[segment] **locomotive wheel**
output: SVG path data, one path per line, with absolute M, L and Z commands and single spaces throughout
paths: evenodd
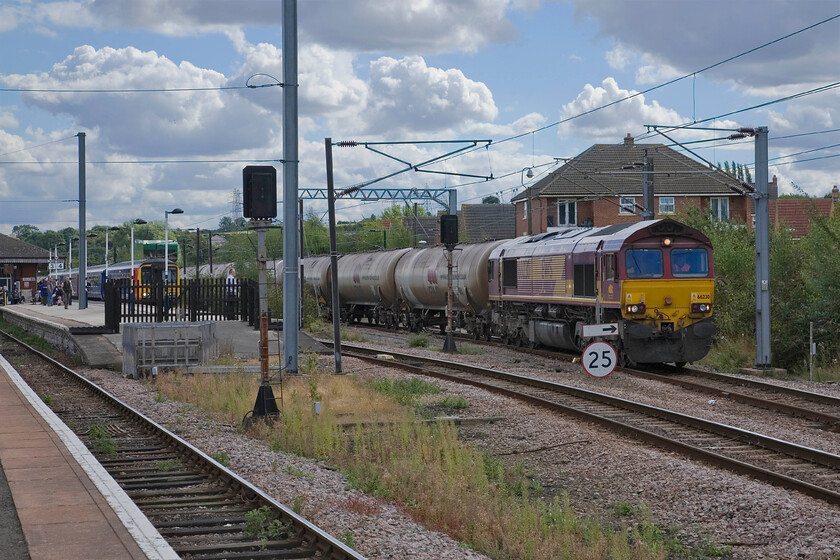
M 484 340 L 489 342 L 491 340 L 492 336 L 492 330 L 489 325 L 484 327 L 483 328 L 483 336 Z
M 507 330 L 501 336 L 501 342 L 504 344 L 510 344 L 511 340 L 510 335 Z

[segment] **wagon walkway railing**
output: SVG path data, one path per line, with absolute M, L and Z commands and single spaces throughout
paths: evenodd
M 237 280 L 233 288 L 223 280 L 213 279 L 194 279 L 181 282 L 158 282 L 150 284 L 135 284 L 129 279 L 108 280 L 105 285 L 105 327 L 118 334 L 120 322 L 147 322 L 221 320 L 237 320 L 248 321 L 249 325 L 257 325 L 258 303 L 258 284 L 250 280 Z

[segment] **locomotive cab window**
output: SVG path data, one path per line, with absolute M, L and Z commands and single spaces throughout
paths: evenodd
M 707 277 L 709 273 L 708 252 L 704 249 L 672 249 L 670 255 L 672 275 L 676 278 L 685 277 Z
M 615 273 L 616 265 L 615 267 L 616 258 L 616 254 L 608 254 L 603 256 L 604 279 L 610 281 L 615 280 Z
M 632 249 L 625 252 L 625 269 L 627 278 L 659 278 L 663 276 L 664 267 L 663 264 L 663 255 L 661 249 Z
M 517 288 L 517 259 L 507 259 L 502 261 L 502 288 Z

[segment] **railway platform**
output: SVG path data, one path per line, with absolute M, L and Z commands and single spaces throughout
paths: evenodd
M 52 412 L 22 380 L 12 366 L 0 355 L 0 515 L 0 557 L 17 560 L 29 558 L 33 560 L 68 559 L 174 559 L 178 557 L 147 519 L 88 451 L 84 445 Z
M 0 316 L 11 322 L 25 322 L 27 331 L 42 336 L 54 345 L 79 354 L 84 364 L 95 367 L 103 367 L 120 370 L 122 363 L 122 334 L 96 334 L 92 332 L 79 332 L 91 327 L 103 327 L 105 323 L 104 303 L 90 300 L 86 309 L 80 311 L 75 300 L 66 310 L 63 306 L 46 306 L 38 304 L 22 304 L 0 307 Z M 216 321 L 217 338 L 221 341 L 227 341 L 232 345 L 234 356 L 238 358 L 259 358 L 259 331 L 242 321 Z M 299 336 L 299 346 L 300 350 L 322 352 L 327 350 L 302 331 Z M 279 331 L 269 331 L 269 353 L 282 352 L 283 338 Z
M 176 559 L 177 555 L 80 441 L 23 381 L 14 369 L 0 354 L 0 558 L 41 560 L 56 559 Z M 79 310 L 75 302 L 71 307 L 24 304 L 0 306 L 0 315 L 8 322 L 25 325 L 25 329 L 46 339 L 54 345 L 79 354 L 86 365 L 122 370 L 122 334 L 93 334 L 90 328 L 104 326 L 104 304 L 90 301 L 87 309 Z M 259 354 L 259 331 L 241 321 L 219 321 L 216 325 L 217 337 L 232 344 L 234 355 L 239 358 L 257 358 Z M 302 332 L 299 341 L 301 350 L 324 351 L 323 347 Z M 282 351 L 282 335 L 273 330 L 269 334 L 270 352 Z

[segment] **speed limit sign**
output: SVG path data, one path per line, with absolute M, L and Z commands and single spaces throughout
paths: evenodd
M 585 349 L 582 356 L 582 364 L 586 372 L 593 377 L 604 377 L 612 373 L 616 366 L 617 360 L 617 354 L 615 348 L 607 342 L 597 341 L 589 344 Z

